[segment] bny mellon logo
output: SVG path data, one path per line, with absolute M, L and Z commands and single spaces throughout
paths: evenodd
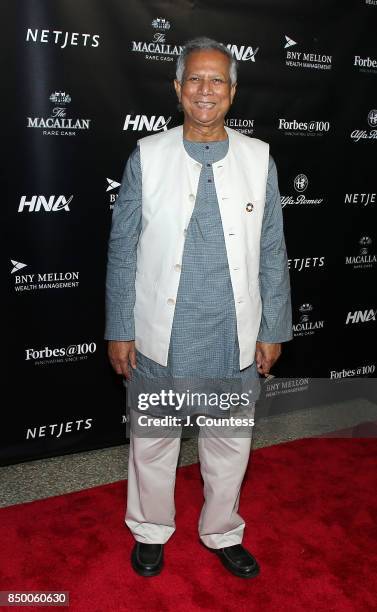
M 286 43 L 284 48 L 288 48 L 297 44 L 297 42 L 293 40 L 289 37 L 286 34 L 285 37 Z
M 16 271 L 20 270 L 25 267 L 27 267 L 27 264 L 22 263 L 15 260 L 11 260 L 12 267 L 11 274 L 15 273 Z
M 114 180 L 107 178 L 106 178 L 108 185 L 106 191 L 107 192 L 111 190 L 115 189 L 121 185 L 122 184 Z

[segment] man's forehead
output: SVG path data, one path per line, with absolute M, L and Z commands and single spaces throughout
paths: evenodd
M 216 50 L 201 50 L 192 52 L 187 56 L 186 63 L 186 71 L 190 71 L 195 70 L 195 71 L 212 69 L 217 71 L 221 70 L 225 71 L 229 69 L 230 65 L 230 60 L 226 55 Z

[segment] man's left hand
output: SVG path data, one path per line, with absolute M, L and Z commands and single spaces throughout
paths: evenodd
M 275 343 L 257 342 L 256 347 L 255 358 L 258 372 L 266 376 L 269 374 L 270 369 L 281 355 L 281 343 Z

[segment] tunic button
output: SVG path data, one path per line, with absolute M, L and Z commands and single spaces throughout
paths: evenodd
M 174 305 L 175 303 L 175 299 L 173 298 L 169 298 L 168 297 L 167 302 L 170 305 Z
M 176 271 L 180 271 L 181 269 L 181 265 L 179 264 L 175 264 L 174 266 L 174 270 Z

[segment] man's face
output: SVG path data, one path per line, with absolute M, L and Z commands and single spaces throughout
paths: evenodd
M 184 110 L 185 122 L 198 127 L 216 127 L 224 124 L 224 119 L 232 103 L 236 88 L 235 84 L 231 85 L 229 76 L 230 60 L 226 55 L 216 50 L 201 50 L 190 53 L 186 59 L 186 67 L 181 83 L 174 81 L 175 90 Z

